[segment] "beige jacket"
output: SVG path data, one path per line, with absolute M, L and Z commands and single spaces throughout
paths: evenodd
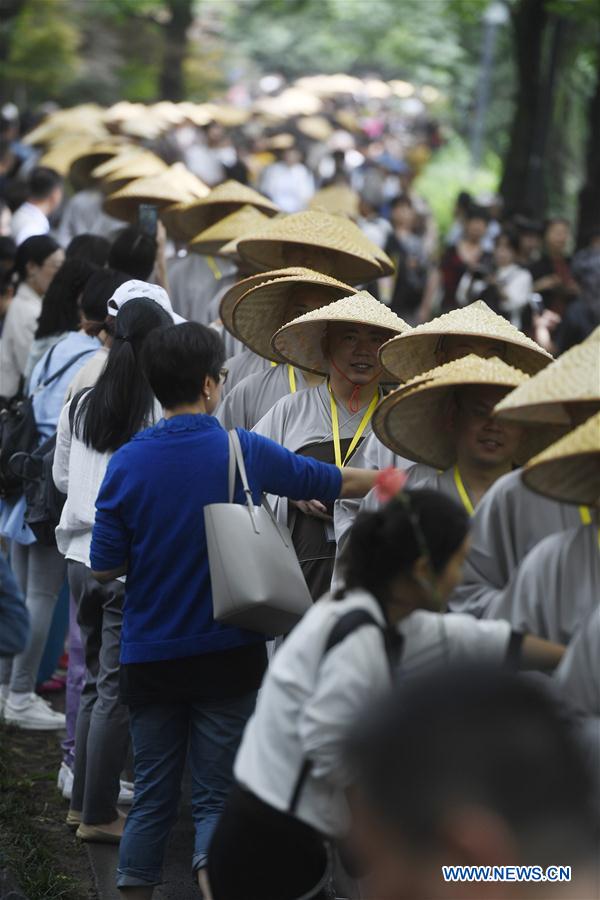
M 42 305 L 42 298 L 25 283 L 21 283 L 8 309 L 0 342 L 0 396 L 12 398 L 18 391 L 20 379 L 24 375 L 29 355 Z

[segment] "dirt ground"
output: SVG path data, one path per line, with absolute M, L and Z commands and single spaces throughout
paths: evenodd
M 56 789 L 56 779 L 61 759 L 60 742 L 56 732 L 27 732 L 0 724 L 0 900 L 7 895 L 10 883 L 28 900 L 98 900 L 86 850 L 64 823 L 69 804 Z

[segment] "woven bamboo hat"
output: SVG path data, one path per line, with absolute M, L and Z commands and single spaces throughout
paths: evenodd
M 176 163 L 155 175 L 145 178 L 136 178 L 105 199 L 104 208 L 109 214 L 124 221 L 135 222 L 140 203 L 150 203 L 162 208 L 177 202 L 187 202 L 209 191 L 208 187 L 195 176 L 181 163 Z
M 226 329 L 237 338 L 241 339 L 234 328 L 233 319 L 233 314 L 236 304 L 246 292 L 260 284 L 280 278 L 295 276 L 301 277 L 307 274 L 313 274 L 311 270 L 298 267 L 290 267 L 286 268 L 254 274 L 237 282 L 230 288 L 226 292 L 221 299 L 220 304 L 219 316 Z
M 271 343 L 274 353 L 288 363 L 316 374 L 328 375 L 330 365 L 324 353 L 323 342 L 329 323 L 347 323 L 379 328 L 394 333 L 400 333 L 409 329 L 408 325 L 388 308 L 366 291 L 361 291 L 336 301 L 328 306 L 307 313 L 283 326 L 274 334 Z
M 261 232 L 240 241 L 238 247 L 239 254 L 245 261 L 258 267 L 271 269 L 283 267 L 289 263 L 285 253 L 286 248 L 298 247 L 305 255 L 303 262 L 311 268 L 321 271 L 326 267 L 326 273 L 334 277 L 341 277 L 351 283 L 367 282 L 387 273 L 380 257 L 383 252 L 365 237 L 354 223 L 342 217 L 315 211 L 305 211 L 277 218 L 264 227 Z M 312 251 L 316 251 L 314 263 L 311 257 Z
M 246 205 L 210 226 L 195 237 L 189 244 L 190 251 L 206 255 L 219 255 L 223 247 L 231 241 L 237 242 L 244 236 L 253 233 L 269 221 L 268 217 L 252 206 Z
M 204 197 L 189 203 L 182 204 L 172 213 L 177 215 L 178 223 L 177 227 L 181 234 L 185 234 L 189 241 L 211 225 L 245 205 L 249 205 L 258 209 L 268 216 L 272 216 L 279 212 L 278 208 L 267 198 L 253 189 L 234 180 L 229 180 L 214 188 Z
M 523 472 L 523 480 L 531 489 L 561 502 L 598 506 L 600 502 L 600 413 L 596 413 L 592 417 L 538 455 L 529 461 Z
M 439 363 L 436 354 L 443 338 L 451 335 L 469 338 L 481 338 L 499 344 L 498 354 L 510 365 L 528 374 L 534 374 L 551 362 L 552 356 L 503 318 L 492 311 L 484 301 L 477 301 L 464 308 L 453 310 L 413 329 L 383 346 L 380 352 L 381 362 L 385 369 L 398 380 L 405 381 L 433 368 Z
M 356 219 L 359 214 L 359 195 L 347 185 L 341 184 L 335 184 L 323 188 L 316 192 L 311 199 L 309 206 L 310 210 L 321 210 L 334 215 L 340 215 L 345 216 L 351 219 Z
M 68 174 L 73 160 L 78 158 L 80 154 L 89 148 L 90 141 L 83 137 L 68 138 L 60 139 L 50 145 L 39 159 L 38 165 L 50 168 L 57 172 L 65 178 Z
M 91 174 L 95 179 L 99 179 L 108 183 L 121 180 L 126 181 L 141 177 L 149 177 L 167 169 L 167 164 L 154 153 L 132 146 L 126 148 L 122 152 L 100 164 L 93 169 Z M 112 186 L 113 191 L 117 189 L 118 183 Z
M 333 127 L 330 123 L 324 116 L 316 115 L 312 116 L 306 116 L 297 120 L 296 124 L 297 130 L 312 140 L 319 142 L 325 142 L 330 138 L 334 131 Z
M 486 386 L 502 388 L 509 391 L 528 380 L 529 376 L 497 358 L 487 359 L 472 354 L 435 368 L 414 378 L 383 399 L 376 409 L 373 418 L 373 429 L 380 440 L 397 454 L 442 470 L 446 469 L 456 461 L 455 441 L 444 425 L 454 393 L 458 388 L 470 386 Z M 537 428 L 524 434 L 516 462 L 522 462 L 557 437 L 556 432 Z
M 590 415 L 600 409 L 600 327 L 599 325 L 585 341 L 571 348 L 528 382 L 513 392 L 496 406 L 496 412 L 500 417 L 520 421 L 534 421 L 570 425 L 571 420 L 567 406 L 574 404 L 583 409 L 587 409 Z
M 352 292 L 353 288 L 349 285 L 315 271 L 300 268 L 295 270 L 295 274 L 286 274 L 273 278 L 274 273 L 263 273 L 260 277 L 260 281 L 246 291 L 235 304 L 232 315 L 233 333 L 247 346 L 256 353 L 266 358 L 281 361 L 281 357 L 273 349 L 271 339 L 275 333 L 285 322 L 286 307 L 293 294 L 294 289 L 303 286 L 310 290 L 310 294 L 318 300 L 321 309 Z
M 96 142 L 83 148 L 79 154 L 72 159 L 69 171 L 69 178 L 76 185 L 86 185 L 93 181 L 92 171 L 103 162 L 119 155 L 127 145 L 115 138 L 109 141 Z

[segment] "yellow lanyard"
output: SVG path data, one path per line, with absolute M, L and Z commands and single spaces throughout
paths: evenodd
M 330 395 L 330 402 L 332 429 L 334 446 L 335 463 L 339 468 L 343 468 L 355 449 L 372 416 L 374 410 L 379 400 L 379 390 L 377 389 L 367 409 L 364 414 L 342 462 L 338 414 L 337 405 L 330 386 L 328 382 L 328 388 Z
M 288 376 L 290 391 L 292 394 L 296 393 L 296 379 L 294 367 L 288 363 Z
M 583 506 L 579 506 L 579 512 L 582 524 L 586 525 L 591 524 L 592 518 L 590 509 L 586 506 L 582 505 Z
M 466 510 L 471 517 L 474 513 L 474 507 L 465 487 L 457 465 L 455 465 L 453 470 L 454 474 L 454 480 L 457 491 L 462 502 Z
M 218 267 L 216 262 L 212 256 L 206 256 L 205 258 L 210 269 L 216 281 L 222 279 L 222 274 Z
M 288 378 L 290 390 L 290 393 L 294 394 L 297 391 L 296 378 L 294 367 L 290 364 L 287 365 L 288 373 Z M 276 367 L 280 364 L 271 360 L 271 367 Z

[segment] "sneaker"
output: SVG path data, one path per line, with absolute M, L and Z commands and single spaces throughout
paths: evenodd
M 67 773 L 71 771 L 68 765 L 63 761 L 60 766 L 57 778 L 57 787 L 58 791 L 62 794 L 64 787 Z
M 5 705 L 4 716 L 7 723 L 26 730 L 60 730 L 65 728 L 66 722 L 64 715 L 54 711 L 48 703 L 35 694 L 26 695 L 26 702 L 21 705 L 17 706 L 8 699 Z
M 67 826 L 73 829 L 77 829 L 82 823 L 82 812 L 70 809 L 67 814 L 66 821 Z
M 70 801 L 72 797 L 74 774 L 70 768 L 66 767 L 67 769 L 65 776 L 62 792 L 64 798 Z
M 133 786 L 129 787 L 130 783 L 122 781 L 120 783 L 120 790 L 118 798 L 118 804 L 123 805 L 132 805 L 134 797 Z

